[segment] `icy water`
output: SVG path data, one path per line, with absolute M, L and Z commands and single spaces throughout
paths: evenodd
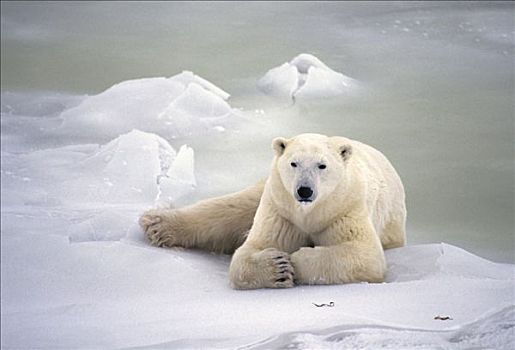
M 194 148 L 198 189 L 185 203 L 239 189 L 266 175 L 271 158 L 270 141 L 275 136 L 292 136 L 301 132 L 316 132 L 358 139 L 379 149 L 391 160 L 403 179 L 407 191 L 409 244 L 446 241 L 495 261 L 514 262 L 514 18 L 514 3 L 386 3 L 313 2 L 289 3 L 144 3 L 128 2 L 40 3 L 2 2 L 1 83 L 3 101 L 7 93 L 27 119 L 2 118 L 2 151 L 19 152 L 74 143 L 70 140 L 48 140 L 38 133 L 39 127 L 58 122 L 45 117 L 56 115 L 83 94 L 94 95 L 121 81 L 138 78 L 173 75 L 188 69 L 209 80 L 232 95 L 228 103 L 241 110 L 244 120 L 233 131 L 192 138 L 170 140 L 175 148 L 186 142 Z M 330 67 L 360 81 L 360 90 L 349 96 L 313 101 L 279 101 L 264 96 L 256 89 L 256 81 L 268 70 L 303 52 L 314 54 Z M 101 139 L 89 142 L 105 143 Z

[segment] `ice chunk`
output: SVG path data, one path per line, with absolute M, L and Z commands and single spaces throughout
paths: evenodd
M 170 78 L 149 78 L 125 81 L 115 85 L 99 94 L 85 98 L 79 105 L 64 111 L 60 116 L 64 122 L 55 132 L 77 137 L 90 138 L 112 138 L 135 129 L 156 133 L 168 137 L 177 137 L 201 133 L 212 130 L 213 126 L 222 124 L 231 114 L 232 110 L 226 100 L 230 95 L 204 79 L 197 76 L 190 72 L 186 71 Z
M 101 147 L 99 151 L 86 158 L 79 165 L 84 175 L 80 178 L 70 181 L 70 187 L 79 192 L 86 190 L 82 197 L 89 201 L 116 202 L 127 202 L 150 201 L 157 196 L 157 176 L 161 174 L 167 163 L 175 157 L 175 152 L 165 140 L 155 135 L 144 133 L 140 131 L 134 130 L 129 133 L 118 137 Z
M 299 84 L 299 79 L 296 67 L 289 63 L 285 63 L 268 71 L 258 82 L 258 87 L 267 94 L 282 97 L 292 98 Z
M 312 98 L 333 96 L 348 93 L 355 83 L 354 79 L 333 70 L 313 55 L 304 53 L 297 56 L 290 61 L 268 71 L 258 82 L 258 87 L 265 93 L 279 97 L 286 97 L 294 99 L 299 98 Z
M 176 157 L 168 171 L 167 174 L 169 178 L 175 181 L 181 181 L 195 185 L 195 177 L 193 172 L 194 166 L 194 150 L 184 144 L 180 149 Z
M 160 186 L 170 187 L 170 181 L 177 191 L 173 193 L 167 192 L 169 199 L 175 199 L 189 192 L 195 184 L 195 178 L 193 174 L 193 149 L 183 146 L 179 155 L 164 139 L 154 134 L 146 133 L 138 130 L 134 130 L 126 134 L 122 135 L 101 147 L 99 151 L 80 162 L 79 166 L 83 175 L 79 178 L 71 180 L 70 187 L 82 193 L 83 198 L 92 201 L 100 201 L 109 203 L 152 202 L 157 198 L 160 192 Z M 165 186 L 161 184 L 165 178 L 170 179 Z
M 226 100 L 231 96 L 229 94 L 210 82 L 196 75 L 190 71 L 183 71 L 183 72 L 171 78 L 175 81 L 181 82 L 185 87 L 193 83 L 216 95 L 220 97 L 224 100 Z
M 178 153 L 163 139 L 156 135 L 134 130 L 129 133 L 121 136 L 102 146 L 99 150 L 79 161 L 75 169 L 77 174 L 70 174 L 71 179 L 64 182 L 60 187 L 62 192 L 76 201 L 107 204 L 116 207 L 122 205 L 142 206 L 146 205 L 173 206 L 176 200 L 191 192 L 196 186 L 194 171 L 194 150 L 183 144 Z M 69 227 L 67 232 L 71 242 L 98 241 L 115 241 L 125 236 L 136 215 L 108 207 L 102 206 L 100 210 L 79 219 Z
M 185 145 L 182 145 L 176 157 L 166 173 L 159 177 L 158 181 L 159 187 L 159 191 L 156 202 L 159 206 L 172 206 L 175 200 L 183 197 L 192 191 L 196 185 L 196 181 L 194 173 L 194 153 L 193 149 Z
M 174 192 L 167 191 L 167 199 L 175 200 L 188 193 L 195 185 L 193 150 L 184 145 L 178 154 L 166 140 L 154 134 L 134 130 L 116 138 L 101 146 L 95 145 L 69 146 L 32 152 L 12 159 L 7 154 L 3 158 L 8 159 L 15 167 L 12 174 L 3 174 L 2 181 L 9 184 L 6 198 L 15 198 L 17 202 L 27 205 L 50 205 L 55 202 L 67 205 L 101 204 L 122 205 L 132 204 L 149 206 L 154 204 L 161 190 L 160 186 L 170 187 L 170 181 L 176 187 Z M 22 197 L 18 193 L 21 186 L 25 189 Z M 159 182 L 164 178 L 169 178 L 166 184 Z M 31 178 L 29 182 L 22 179 Z
M 198 85 L 193 82 L 187 86 L 185 90 L 180 96 L 175 99 L 159 114 L 157 119 L 166 124 L 172 135 L 190 135 L 198 126 L 202 126 L 205 118 L 216 118 L 223 117 L 231 113 L 231 108 L 224 100 Z

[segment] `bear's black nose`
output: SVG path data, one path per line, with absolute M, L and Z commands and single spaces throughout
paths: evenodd
M 308 187 L 299 187 L 297 191 L 298 195 L 303 199 L 307 199 L 311 197 L 313 193 L 312 189 Z

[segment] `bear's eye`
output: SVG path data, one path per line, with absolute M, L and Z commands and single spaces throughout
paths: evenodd
M 326 165 L 324 164 L 322 164 L 318 166 L 318 168 L 324 170 L 322 169 L 326 169 Z
M 297 164 L 295 162 L 291 162 L 293 163 L 290 163 L 291 167 L 295 167 L 293 168 L 297 167 Z

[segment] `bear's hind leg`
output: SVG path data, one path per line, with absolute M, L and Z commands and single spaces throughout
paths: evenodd
M 380 235 L 380 238 L 383 249 L 390 249 L 395 248 L 402 247 L 406 245 L 406 237 L 405 222 L 405 218 L 397 220 L 394 220 L 390 222 L 385 226 Z
M 151 244 L 156 246 L 173 247 L 197 248 L 222 253 L 232 253 L 243 244 L 250 229 L 263 191 L 264 181 L 242 191 L 221 197 L 210 199 L 179 209 L 153 209 L 146 212 L 140 217 L 139 222 Z

